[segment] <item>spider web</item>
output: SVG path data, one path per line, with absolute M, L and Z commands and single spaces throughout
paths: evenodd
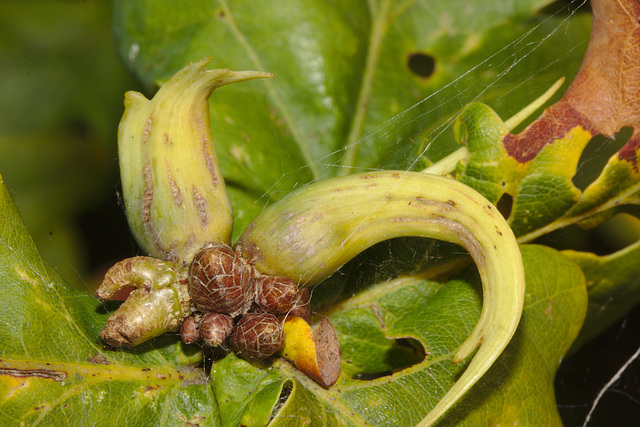
M 552 68 L 564 58 L 557 58 L 534 70 L 523 70 L 517 66 L 547 42 L 557 31 L 561 31 L 563 27 L 559 25 L 545 37 L 532 40 L 530 36 L 536 28 L 530 30 L 497 51 L 450 83 L 390 119 L 374 129 L 367 132 L 356 141 L 314 161 L 319 166 L 340 169 L 347 168 L 350 174 L 374 169 L 347 166 L 335 161 L 336 157 L 341 161 L 354 146 L 365 145 L 370 141 L 378 139 L 389 140 L 402 128 L 413 126 L 416 130 L 415 139 L 423 138 L 429 141 L 413 160 L 404 165 L 405 170 L 414 170 L 419 164 L 436 162 L 450 152 L 452 146 L 447 141 L 451 132 L 451 125 L 469 103 L 482 100 L 485 93 L 501 85 L 504 77 L 515 72 L 521 76 L 519 84 L 513 85 L 501 96 L 506 97 L 515 92 L 527 90 L 527 84 L 542 72 Z M 639 348 L 633 351 L 633 345 L 638 346 L 636 328 L 628 326 L 627 322 L 636 320 L 639 316 L 638 309 L 600 337 L 597 345 L 610 345 L 608 352 L 624 351 L 616 360 L 601 360 L 592 365 L 587 353 L 594 350 L 594 344 L 567 359 L 566 364 L 576 364 L 584 369 L 578 373 L 564 366 L 559 371 L 557 383 L 562 384 L 581 379 L 580 403 L 569 403 L 568 397 L 559 397 L 559 410 L 567 425 L 580 424 L 584 426 L 602 425 L 613 416 L 619 423 L 610 425 L 624 425 L 630 419 L 637 419 L 640 411 Z M 394 244 L 387 242 L 377 246 L 379 252 L 387 251 L 387 257 L 364 256 L 353 261 L 353 267 L 348 271 L 374 269 L 376 274 L 372 281 L 402 272 L 417 271 L 436 259 L 438 251 L 443 244 L 435 240 L 421 245 L 400 243 L 402 250 L 398 251 Z M 430 103 L 441 91 L 452 95 L 446 103 L 458 106 L 458 113 L 441 122 L 424 137 L 420 123 L 429 123 L 436 110 L 447 107 L 441 103 Z M 492 82 L 475 95 L 470 96 L 466 88 L 472 84 L 475 76 L 487 70 L 496 68 L 500 70 Z M 568 2 L 557 14 L 566 13 L 565 23 L 586 4 L 586 0 Z M 611 368 L 606 370 L 608 377 L 588 375 L 601 363 L 606 363 Z M 620 410 L 620 404 L 610 404 L 608 396 L 625 399 L 632 404 Z M 601 170 L 602 165 L 587 156 L 585 169 L 590 165 Z M 405 271 L 398 267 L 399 252 L 406 255 Z M 567 232 L 561 231 L 544 243 L 551 243 Z M 293 178 L 309 165 L 290 173 Z M 511 52 L 508 62 L 504 60 L 504 52 Z M 624 332 L 630 336 L 623 341 L 619 336 Z M 619 361 L 624 355 L 629 356 L 627 360 Z M 559 385 L 562 393 L 570 393 Z M 616 150 L 626 141 L 619 141 Z M 269 199 L 268 192 L 263 195 L 263 199 Z M 594 158 L 602 153 L 590 153 Z M 342 270 L 337 275 L 350 274 Z M 615 366 L 620 366 L 613 372 L 609 372 Z M 285 174 L 282 179 L 290 178 Z M 603 249 L 593 248 L 596 252 Z
M 552 67 L 564 58 L 557 58 L 537 69 L 524 72 L 518 68 L 519 64 L 547 41 L 557 31 L 561 31 L 563 27 L 559 26 L 544 38 L 530 41 L 531 30 L 497 51 L 437 92 L 445 92 L 453 94 L 448 103 L 457 107 L 460 113 L 464 105 L 480 100 L 486 92 L 502 84 L 503 77 L 514 72 L 524 73 L 520 84 L 510 87 L 503 96 L 522 90 L 527 91 L 527 83 L 540 73 Z M 418 102 L 411 107 L 403 111 L 375 129 L 369 131 L 353 143 L 315 161 L 319 166 L 335 168 L 348 168 L 349 172 L 356 171 L 357 167 L 344 165 L 339 162 L 333 162 L 334 159 L 342 159 L 353 146 L 366 145 L 368 141 L 380 138 L 388 139 L 406 125 L 416 129 L 415 139 L 422 138 L 420 123 L 428 122 L 436 110 L 444 105 L 429 105 L 435 94 Z M 640 406 L 640 387 L 625 386 L 617 389 L 621 372 L 629 373 L 637 382 L 638 376 L 637 350 L 618 372 L 613 372 L 596 396 L 577 405 L 586 411 L 584 425 L 596 425 L 592 413 L 596 409 L 605 401 L 601 396 L 611 393 L 622 394 Z M 449 138 L 450 128 L 457 115 L 455 114 L 448 119 L 442 122 L 428 134 L 428 140 L 421 152 L 408 163 L 402 166 L 408 170 L 413 170 L 421 161 L 433 162 L 446 155 L 451 148 L 451 144 L 439 142 Z M 493 82 L 474 96 L 469 96 L 466 89 L 473 80 L 474 76 L 488 69 L 501 69 Z M 412 246 L 413 250 L 410 254 L 407 269 L 418 268 L 421 262 L 429 262 L 440 243 L 428 242 L 429 249 L 419 250 Z M 390 269 L 397 270 L 397 264 L 390 261 L 396 254 L 391 246 L 387 246 L 389 258 L 374 266 L 384 271 Z M 510 61 L 506 63 L 500 53 L 511 52 Z M 291 172 L 282 179 L 294 179 L 299 170 Z M 619 327 L 620 330 L 632 329 L 623 322 Z M 566 20 L 574 14 L 577 9 L 572 9 Z M 440 144 L 449 148 L 443 150 L 439 149 Z M 575 3 L 585 4 L 587 0 L 583 0 Z M 266 192 L 262 198 L 270 198 Z M 401 153 L 400 143 L 396 149 Z M 369 261 L 355 261 L 363 263 Z

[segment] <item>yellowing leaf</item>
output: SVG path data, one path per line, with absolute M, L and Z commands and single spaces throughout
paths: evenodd
M 281 353 L 282 357 L 294 363 L 297 369 L 301 371 L 323 386 L 328 387 L 334 384 L 339 377 L 341 360 L 340 347 L 334 327 L 327 318 L 323 317 L 316 330 L 312 331 L 308 323 L 302 318 L 295 316 L 289 316 L 285 319 L 284 328 L 285 340 Z

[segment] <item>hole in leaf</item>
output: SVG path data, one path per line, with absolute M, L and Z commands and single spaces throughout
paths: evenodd
M 430 55 L 420 52 L 416 53 L 413 53 L 408 56 L 408 60 L 407 64 L 411 72 L 424 79 L 428 78 L 434 73 L 435 69 L 435 59 Z
M 276 414 L 284 404 L 285 404 L 292 392 L 292 385 L 290 381 L 288 381 L 284 383 L 282 388 L 277 402 L 272 411 L 272 414 Z
M 503 193 L 503 194 L 496 204 L 497 209 L 502 215 L 505 219 L 509 217 L 511 213 L 513 205 L 513 197 L 507 193 Z
M 426 356 L 424 349 L 420 342 L 412 338 L 398 338 L 393 340 L 394 343 L 387 352 L 386 363 L 391 369 L 378 372 L 364 372 L 353 375 L 353 378 L 360 380 L 374 380 L 403 370 L 424 361 Z
M 572 180 L 575 186 L 583 191 L 599 176 L 609 159 L 621 149 L 631 137 L 633 133 L 633 127 L 623 127 L 618 133 L 609 138 L 602 135 L 596 135 L 589 141 L 582 153 L 578 163 L 576 173 Z

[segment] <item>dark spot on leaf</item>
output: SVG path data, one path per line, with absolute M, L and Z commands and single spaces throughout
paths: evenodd
M 199 427 L 199 426 L 206 421 L 206 417 L 202 416 L 196 416 L 192 418 L 192 419 L 185 422 L 185 427 Z
M 96 364 L 107 365 L 111 363 L 109 361 L 103 354 L 97 353 L 87 360 L 89 363 Z
M 144 390 L 147 395 L 153 392 L 162 390 L 164 387 L 157 384 L 152 384 L 154 385 L 146 385 Z
M 407 64 L 411 72 L 424 79 L 428 78 L 434 73 L 435 69 L 435 60 L 432 56 L 425 53 L 419 52 L 409 54 Z

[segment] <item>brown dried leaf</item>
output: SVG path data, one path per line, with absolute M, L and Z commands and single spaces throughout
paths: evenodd
M 286 359 L 294 363 L 296 368 L 324 387 L 329 387 L 336 382 L 340 374 L 341 354 L 337 333 L 328 318 L 323 317 L 318 327 L 312 332 L 310 326 L 304 319 L 294 316 L 288 316 L 284 325 L 285 340 L 281 355 Z
M 542 116 L 518 135 L 508 134 L 504 140 L 505 147 L 510 156 L 523 163 L 532 159 L 547 145 L 564 136 L 571 129 L 579 125 L 593 135 L 600 134 L 610 137 L 626 125 L 634 128 L 633 136 L 619 152 L 619 160 L 627 160 L 637 169 L 638 161 L 636 152 L 640 145 L 640 1 L 636 0 L 593 0 L 591 4 L 593 12 L 593 23 L 590 43 L 579 72 L 562 99 L 547 109 Z

